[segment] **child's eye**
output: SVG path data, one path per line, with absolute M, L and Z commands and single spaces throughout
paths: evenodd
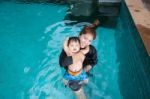
M 73 47 L 73 45 L 69 45 L 72 47 Z

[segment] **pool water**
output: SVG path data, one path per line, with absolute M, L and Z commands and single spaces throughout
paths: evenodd
M 59 67 L 59 56 L 61 52 L 62 48 L 62 44 L 66 37 L 71 36 L 77 36 L 80 31 L 85 24 L 90 24 L 87 22 L 83 22 L 73 25 L 67 25 L 64 23 L 73 23 L 69 20 L 63 20 L 67 12 L 68 8 L 66 5 L 46 4 L 37 4 L 35 3 L 29 4 L 10 2 L 1 2 L 0 5 L 0 55 L 0 64 L 1 68 L 0 71 L 0 99 L 67 99 L 75 99 L 75 95 L 70 89 L 65 87 L 62 81 L 62 77 L 64 73 L 64 69 Z M 136 99 L 148 99 L 150 96 L 150 91 L 149 78 L 145 72 L 150 65 L 149 59 L 139 36 L 135 36 L 131 35 L 132 28 L 124 29 L 124 24 L 126 24 L 123 18 L 124 13 L 121 13 L 120 17 L 119 15 L 117 26 L 114 28 L 98 27 L 97 32 L 97 39 L 92 43 L 96 48 L 98 52 L 98 63 L 91 72 L 95 75 L 90 78 L 90 82 L 84 87 L 85 93 L 88 99 Z M 138 46 L 137 42 L 140 42 L 140 50 Z M 147 68 L 144 72 L 143 67 Z M 134 40 L 138 38 L 138 41 Z M 142 55 L 142 58 L 138 57 Z M 138 66 L 137 68 L 134 66 Z

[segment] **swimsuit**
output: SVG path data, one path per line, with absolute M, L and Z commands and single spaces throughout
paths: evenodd
M 79 81 L 83 81 L 83 80 L 87 79 L 88 76 L 87 75 L 85 71 L 81 69 L 82 70 L 76 71 L 78 72 L 73 72 L 69 70 L 67 70 L 69 71 L 64 74 L 64 79 L 67 80 Z
M 74 91 L 78 91 L 80 88 L 81 90 L 81 88 L 83 84 L 82 80 L 83 82 L 86 78 L 87 79 L 88 76 L 87 75 L 85 71 L 81 69 L 82 70 L 76 71 L 78 72 L 73 72 L 69 70 L 67 70 L 69 71 L 64 74 L 64 79 L 67 80 L 68 80 L 68 82 L 67 86 L 68 86 Z

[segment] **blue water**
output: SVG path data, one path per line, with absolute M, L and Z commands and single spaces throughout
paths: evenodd
M 71 36 L 78 36 L 78 34 L 84 25 L 90 23 L 83 22 L 73 25 L 67 25 L 64 23 L 72 23 L 72 21 L 64 20 L 64 18 L 67 12 L 68 8 L 66 5 L 46 4 L 27 4 L 11 2 L 2 2 L 0 5 L 0 67 L 1 65 L 0 73 L 0 99 L 75 99 L 75 95 L 73 93 L 69 88 L 65 88 L 62 81 L 62 77 L 64 73 L 64 69 L 59 67 L 59 55 L 61 51 L 63 42 L 66 37 Z M 122 62 L 126 65 L 124 61 L 120 61 L 129 59 L 125 55 L 126 51 L 128 54 L 128 50 L 123 51 L 128 48 L 128 44 L 132 44 L 134 37 L 129 35 L 128 41 L 122 39 L 125 33 L 123 27 L 122 17 L 120 15 L 119 20 L 117 27 L 115 28 L 98 27 L 97 32 L 97 37 L 93 44 L 98 51 L 98 64 L 93 68 L 92 72 L 94 76 L 90 78 L 90 82 L 84 87 L 85 93 L 88 99 L 121 99 L 125 97 L 130 93 L 126 92 L 130 87 L 127 83 L 123 83 L 122 77 L 121 73 L 129 72 L 131 74 L 130 70 L 125 69 L 122 71 L 121 67 L 123 67 Z M 135 46 L 133 46 L 137 53 L 133 55 L 138 57 L 140 50 Z M 128 76 L 124 79 L 129 82 Z M 138 63 L 135 59 L 132 63 Z M 145 50 L 143 46 L 141 50 Z M 127 65 L 131 62 L 127 61 Z M 120 46 L 125 43 L 125 46 Z M 148 88 L 150 83 L 147 83 Z M 142 67 L 144 65 L 140 62 Z M 120 35 L 116 35 L 117 32 Z M 124 88 L 121 86 L 127 86 Z M 142 99 L 141 97 L 136 99 Z M 135 74 L 137 72 L 132 72 Z M 134 94 L 137 95 L 138 92 Z M 134 87 L 132 90 L 134 91 Z

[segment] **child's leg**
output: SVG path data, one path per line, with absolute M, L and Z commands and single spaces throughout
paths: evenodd
M 76 95 L 77 99 L 86 99 L 86 96 L 85 96 L 83 88 L 81 87 L 79 90 L 75 91 L 72 89 Z M 64 84 L 67 86 L 69 81 L 65 79 L 63 79 Z
M 63 81 L 66 86 L 68 84 L 68 80 L 67 80 L 63 78 Z
M 83 72 L 80 74 L 80 80 L 81 80 L 83 84 L 87 84 L 89 81 L 89 79 L 85 71 L 81 71 Z
M 87 78 L 83 80 L 83 84 L 87 84 L 89 82 L 89 78 Z
M 81 87 L 78 91 L 74 91 L 77 97 L 77 99 L 86 99 L 86 96 L 85 96 L 83 88 Z

